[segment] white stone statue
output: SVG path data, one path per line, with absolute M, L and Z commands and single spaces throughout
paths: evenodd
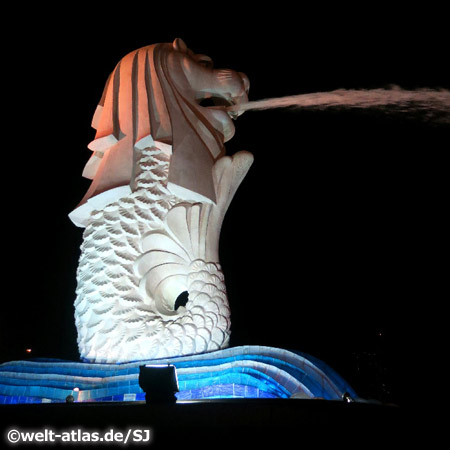
M 193 53 L 180 38 L 172 43 L 156 44 L 131 52 L 122 59 L 111 74 L 93 119 L 93 127 L 97 130 L 95 138 L 88 146 L 93 152 L 82 175 L 93 180 L 84 198 L 70 216 L 75 225 L 85 227 L 77 276 L 75 311 L 79 350 L 82 358 L 97 362 L 121 362 L 202 353 L 227 347 L 230 335 L 230 311 L 218 254 L 219 235 L 224 216 L 237 188 L 252 164 L 253 156 L 247 152 L 240 152 L 230 157 L 225 155 L 224 143 L 233 137 L 234 131 L 232 120 L 238 114 L 225 111 L 226 106 L 247 102 L 249 83 L 246 75 L 230 70 L 215 70 L 209 57 Z M 202 106 L 207 98 L 213 106 Z

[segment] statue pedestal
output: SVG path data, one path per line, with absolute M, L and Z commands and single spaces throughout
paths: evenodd
M 398 407 L 367 402 L 359 398 L 347 383 L 323 362 L 304 354 L 277 348 L 257 346 L 242 346 L 193 356 L 119 364 L 100 364 L 60 361 L 19 361 L 0 364 L 0 411 L 5 439 L 11 430 L 53 431 L 60 436 L 71 432 L 78 439 L 90 439 L 94 431 L 100 436 L 110 437 L 112 432 L 125 436 L 132 429 L 130 443 L 150 443 L 152 448 L 173 448 L 195 443 L 196 448 L 226 448 L 247 445 L 252 448 L 309 443 L 345 443 L 345 448 L 360 448 L 367 441 L 378 444 L 404 442 L 406 433 L 404 412 Z M 176 367 L 179 389 L 176 402 L 159 402 L 146 404 L 145 395 L 138 383 L 140 365 L 151 364 L 172 364 Z M 342 401 L 345 393 L 349 394 L 355 401 Z M 71 394 L 75 401 L 69 404 L 64 400 Z
M 67 396 L 72 395 L 75 402 L 119 402 L 144 401 L 145 395 L 139 385 L 139 367 L 144 364 L 171 364 L 176 367 L 179 389 L 177 400 L 192 400 L 238 398 L 245 399 L 292 398 L 341 400 L 344 394 L 349 394 L 354 400 L 358 397 L 347 382 L 322 361 L 305 354 L 272 347 L 256 346 L 241 346 L 197 355 L 119 364 L 106 364 L 75 362 L 54 360 L 35 360 L 8 362 L 0 365 L 0 403 L 6 404 L 17 403 L 60 403 L 66 401 Z

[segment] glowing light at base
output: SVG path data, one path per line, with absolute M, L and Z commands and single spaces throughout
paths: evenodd
M 176 394 L 177 400 L 232 398 L 320 398 L 328 400 L 341 400 L 346 393 L 354 399 L 359 398 L 349 384 L 324 362 L 304 353 L 276 348 L 259 346 L 241 346 L 199 355 L 120 364 L 85 363 L 57 360 L 33 360 L 8 362 L 0 365 L 0 403 L 33 403 L 64 402 L 68 395 L 73 395 L 75 402 L 116 401 L 145 401 L 145 395 L 138 382 L 140 365 L 148 364 L 173 364 L 176 368 L 179 390 Z

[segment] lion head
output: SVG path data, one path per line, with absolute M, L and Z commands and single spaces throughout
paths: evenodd
M 224 153 L 224 143 L 234 136 L 234 126 L 232 122 L 238 114 L 226 112 L 226 106 L 247 102 L 249 82 L 244 74 L 230 70 L 214 69 L 211 58 L 193 53 L 180 38 L 171 43 L 150 45 L 129 53 L 119 62 L 107 80 L 102 97 L 93 118 L 92 125 L 96 130 L 95 138 L 88 146 L 93 152 L 82 175 L 93 180 L 80 205 L 84 204 L 87 200 L 113 188 L 128 185 L 133 189 L 133 178 L 136 149 L 151 147 L 156 141 L 171 146 L 171 154 L 168 185 L 174 189 L 187 190 L 196 194 L 204 200 L 215 202 L 216 198 L 212 176 L 212 166 Z M 210 106 L 203 106 L 206 99 L 210 101 Z

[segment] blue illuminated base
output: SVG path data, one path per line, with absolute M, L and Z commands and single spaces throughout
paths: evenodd
M 303 353 L 276 348 L 259 346 L 241 346 L 198 355 L 120 364 L 101 364 L 41 359 L 8 362 L 0 365 L 0 404 L 25 403 L 48 403 L 65 402 L 67 396 L 72 395 L 76 402 L 137 401 L 145 401 L 145 395 L 138 384 L 139 366 L 145 364 L 174 364 L 177 370 L 179 389 L 177 400 L 231 398 L 322 398 L 328 400 L 341 400 L 345 392 L 355 399 L 357 395 L 349 385 L 338 374 L 322 361 Z

